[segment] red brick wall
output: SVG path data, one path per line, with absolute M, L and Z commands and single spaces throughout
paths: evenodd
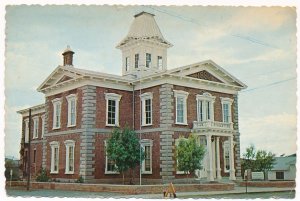
M 141 117 L 140 119 L 141 114 L 140 110 L 141 106 L 140 94 L 146 93 L 147 92 L 151 92 L 153 93 L 152 108 L 152 125 L 148 126 L 142 126 L 142 129 L 156 128 L 160 126 L 160 103 L 159 90 L 160 86 L 155 86 L 153 87 L 144 89 L 140 91 L 141 90 L 136 90 L 135 93 L 135 129 L 138 130 L 140 129 L 140 125 Z
M 132 92 L 112 89 L 100 87 L 97 87 L 96 90 L 96 119 L 96 128 L 103 128 L 107 127 L 108 128 L 113 128 L 110 126 L 106 126 L 106 104 L 105 93 L 115 93 L 121 95 L 122 95 L 119 105 L 119 123 L 121 128 L 127 125 L 131 128 L 132 128 L 132 120 L 133 122 L 132 113 Z
M 31 154 L 30 152 L 31 158 L 31 174 L 34 179 L 39 172 L 42 166 L 42 143 L 34 143 L 36 144 L 31 144 Z M 34 161 L 34 149 L 36 149 L 36 158 L 34 163 Z
M 122 174 L 105 174 L 105 152 L 104 141 L 108 139 L 110 134 L 96 134 L 95 141 L 95 179 L 105 179 L 118 178 L 122 178 Z M 149 179 L 160 179 L 160 151 L 159 153 L 160 145 L 160 141 L 159 132 L 155 132 L 157 133 L 148 133 L 142 134 L 142 139 L 152 139 L 153 141 L 152 154 L 152 174 L 144 174 L 143 173 L 142 178 Z M 139 165 L 135 170 L 135 179 L 139 178 Z M 126 177 L 129 177 L 129 172 L 127 172 Z
M 48 132 L 54 132 L 70 130 L 81 128 L 82 110 L 82 89 L 80 88 L 76 88 L 78 89 L 75 89 L 58 94 L 51 96 L 47 97 L 48 103 L 49 104 L 45 107 L 48 107 L 49 111 L 48 112 Z M 71 94 L 75 94 L 77 95 L 76 114 L 77 115 L 76 122 L 76 126 L 72 127 L 67 127 L 68 115 L 68 103 L 66 97 L 67 96 Z M 52 129 L 53 125 L 53 107 L 52 100 L 56 98 L 62 98 L 61 107 L 61 127 L 58 129 Z
M 189 93 L 187 101 L 187 107 L 188 105 L 187 112 L 187 120 L 188 126 L 174 124 L 175 127 L 187 127 L 192 128 L 193 124 L 194 123 L 192 122 L 197 120 L 197 108 L 196 95 L 205 93 L 206 92 L 210 93 L 211 95 L 217 97 L 215 98 L 214 107 L 214 120 L 217 121 L 222 122 L 222 108 L 221 101 L 220 97 L 227 97 L 233 99 L 233 95 L 205 90 L 191 88 L 180 86 L 175 85 L 173 90 L 180 90 L 185 91 Z M 175 122 L 176 114 L 176 105 L 175 107 L 176 101 L 174 97 L 174 111 L 173 109 L 174 116 L 174 120 Z M 233 107 L 233 103 L 231 108 L 232 114 L 232 120 L 233 118 L 233 113 L 234 115 Z
M 59 170 L 58 174 L 50 174 L 51 179 L 52 178 L 59 178 L 74 179 L 78 179 L 80 170 L 79 171 L 80 161 L 80 142 L 81 142 L 80 138 L 80 134 L 66 134 L 68 135 L 54 136 L 47 137 L 47 158 L 46 169 L 47 169 L 49 173 L 51 169 L 51 147 L 49 143 L 53 141 L 55 141 L 59 142 Z M 67 140 L 73 140 L 75 141 L 74 160 L 74 174 L 65 174 L 66 160 L 66 148 L 64 142 Z

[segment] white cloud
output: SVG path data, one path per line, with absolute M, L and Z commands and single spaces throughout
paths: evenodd
M 259 117 L 251 117 L 245 118 L 241 117 L 240 120 L 241 144 L 242 153 L 244 153 L 246 148 L 252 143 L 258 149 L 263 149 L 277 154 L 281 154 L 285 153 L 287 154 L 291 154 L 296 152 L 296 139 L 297 135 L 296 128 L 296 115 L 288 114 L 282 114 L 270 115 Z

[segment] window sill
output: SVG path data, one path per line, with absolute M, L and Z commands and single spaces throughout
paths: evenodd
M 61 128 L 62 127 L 53 127 L 52 130 L 57 130 Z
M 75 127 L 76 125 L 77 124 L 73 125 L 67 125 L 68 128 Z
M 58 174 L 58 172 L 50 172 L 50 174 Z
M 142 124 L 143 127 L 152 126 L 154 124 L 150 123 L 152 124 Z
M 106 124 L 107 127 L 121 127 L 117 124 Z
M 114 174 L 121 174 L 119 172 L 105 171 L 105 174 L 109 174 L 107 175 Z
M 187 126 L 189 124 L 185 123 L 176 122 L 175 124 L 178 125 L 182 125 Z
M 148 171 L 150 172 L 142 172 L 142 174 L 147 175 L 153 174 L 152 173 L 152 171 Z
M 65 172 L 66 175 L 70 175 L 74 174 L 74 172 Z
M 178 175 L 182 175 L 186 173 L 180 171 L 176 171 L 177 176 Z

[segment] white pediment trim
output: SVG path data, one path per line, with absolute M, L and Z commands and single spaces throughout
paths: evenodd
M 185 66 L 169 70 L 166 73 L 175 75 L 180 76 L 187 76 L 204 70 L 206 71 L 221 81 L 225 84 L 234 85 L 240 85 L 241 88 L 246 88 L 247 86 L 242 82 L 229 73 L 224 69 L 211 60 L 207 60 L 205 61 L 204 61 Z

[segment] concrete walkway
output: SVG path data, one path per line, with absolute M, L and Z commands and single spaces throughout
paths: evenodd
M 221 195 L 237 194 L 244 194 L 246 193 L 246 189 L 245 187 L 241 187 L 235 186 L 235 189 L 230 191 L 218 191 L 200 192 L 202 191 L 194 192 L 177 192 L 176 194 L 178 198 L 184 198 L 202 196 Z M 296 189 L 292 188 L 283 188 L 267 187 L 263 188 L 253 187 L 248 187 L 247 190 L 248 193 L 261 193 L 284 192 L 290 192 Z M 163 194 L 141 194 L 137 195 L 123 195 L 119 197 L 126 198 L 143 198 L 147 199 L 148 198 L 155 199 L 159 199 L 163 198 L 162 195 Z M 241 195 L 241 199 L 242 198 L 244 197 Z

